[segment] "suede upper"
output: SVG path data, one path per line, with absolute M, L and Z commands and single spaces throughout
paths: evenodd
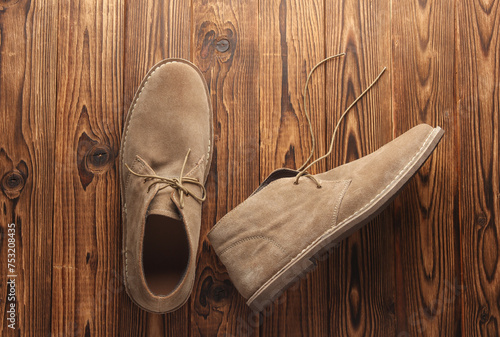
M 182 176 L 194 178 L 203 184 L 207 178 L 212 152 L 212 114 L 208 88 L 200 71 L 188 61 L 177 59 L 168 59 L 157 64 L 149 71 L 138 90 L 131 105 L 124 127 L 120 157 L 120 164 L 123 216 L 123 243 L 125 284 L 128 294 L 138 305 L 147 310 L 155 312 L 166 312 L 175 310 L 186 302 L 193 287 L 195 272 L 195 262 L 199 239 L 201 220 L 201 203 L 191 196 L 184 196 L 184 201 L 181 207 L 179 191 L 172 187 L 146 180 L 138 175 L 152 175 L 172 179 L 178 179 L 188 150 L 190 151 Z M 167 295 L 156 295 L 148 287 L 144 274 L 142 256 L 146 217 L 151 214 L 156 214 L 182 221 L 189 243 L 189 263 L 182 279 L 174 291 Z M 184 184 L 195 196 L 201 196 L 203 191 L 198 185 Z M 131 174 L 126 165 L 136 174 Z
M 250 197 L 221 219 L 209 233 L 208 237 L 221 260 L 227 268 L 230 278 L 243 297 L 248 298 L 283 267 L 328 231 L 334 229 L 358 214 L 398 179 L 415 157 L 428 145 L 434 129 L 428 125 L 422 123 L 369 155 L 321 174 L 313 176 L 321 183 L 321 189 L 308 177 L 301 177 L 297 186 L 294 182 L 297 171 L 285 169 L 276 170 Z

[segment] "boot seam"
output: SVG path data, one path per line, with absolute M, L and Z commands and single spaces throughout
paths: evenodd
M 198 161 L 192 169 L 187 173 L 186 172 L 186 176 L 191 176 L 194 172 L 200 168 L 205 158 L 205 155 L 202 155 Z
M 330 228 L 336 227 L 337 225 L 338 213 L 344 197 L 346 192 L 352 181 L 352 179 L 348 179 L 350 180 L 343 180 L 344 186 L 340 192 L 338 199 L 336 203 L 332 217 L 332 220 Z
M 253 236 L 252 236 L 241 239 L 235 242 L 218 253 L 220 257 L 228 251 L 245 242 L 252 240 L 261 239 L 266 240 L 270 242 L 276 246 L 282 252 L 287 256 L 288 255 L 286 251 L 283 246 L 282 246 L 277 242 L 271 238 L 266 236 L 259 235 Z
M 224 215 L 211 229 L 207 235 L 208 236 L 213 232 L 214 232 L 217 227 L 219 227 L 224 220 L 229 217 L 232 212 L 237 209 L 246 204 L 248 200 L 252 198 L 254 194 L 253 193 L 249 196 L 241 203 Z M 262 191 L 275 183 L 276 183 L 282 179 L 278 179 L 274 181 L 273 181 L 267 185 L 262 188 L 259 192 Z M 259 184 L 259 186 L 256 190 L 261 186 Z M 285 179 L 287 178 L 282 178 Z
M 144 168 L 145 166 L 145 164 L 141 158 L 137 155 L 134 159 L 131 169 L 135 169 L 137 166 L 137 164 L 140 164 L 140 168 Z M 131 173 L 127 173 L 127 176 L 124 188 L 126 192 L 128 190 Z

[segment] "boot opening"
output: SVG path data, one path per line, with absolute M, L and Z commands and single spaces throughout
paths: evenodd
M 145 280 L 150 291 L 159 296 L 164 296 L 170 294 L 179 284 L 182 280 L 187 269 L 189 258 L 189 244 L 186 232 L 182 221 L 159 215 L 149 215 L 146 220 L 143 247 L 143 264 Z

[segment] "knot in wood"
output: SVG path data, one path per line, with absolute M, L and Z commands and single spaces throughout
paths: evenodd
M 111 167 L 112 161 L 113 155 L 112 157 L 112 152 L 109 146 L 102 144 L 97 144 L 91 148 L 87 154 L 85 160 L 87 169 L 91 172 L 96 173 L 105 171 Z
M 487 223 L 487 218 L 483 215 L 477 217 L 477 225 L 480 227 L 484 227 Z
M 24 175 L 20 172 L 16 170 L 13 170 L 8 172 L 3 176 L 1 186 L 2 186 L 2 190 L 9 199 L 13 199 L 18 198 L 25 185 L 25 179 Z
M 0 11 L 4 10 L 17 4 L 21 1 L 19 0 L 2 0 L 4 1 L 0 1 Z
M 216 42 L 216 49 L 217 51 L 222 53 L 228 51 L 230 47 L 230 43 L 229 40 L 225 39 L 221 39 Z
M 482 323 L 486 323 L 489 319 L 490 314 L 489 313 L 489 308 L 487 306 L 483 306 L 480 311 L 480 322 Z
M 225 286 L 221 285 L 217 285 L 211 289 L 212 295 L 211 293 L 211 297 L 214 301 L 219 302 L 224 299 L 228 297 L 228 292 Z
M 232 293 L 232 286 L 229 280 L 219 280 L 210 278 L 210 284 L 205 284 L 209 287 L 206 288 L 206 300 L 214 306 L 219 307 L 229 304 Z

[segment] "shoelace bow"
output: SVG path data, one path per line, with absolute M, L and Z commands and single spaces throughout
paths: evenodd
M 357 102 L 371 89 L 380 78 L 387 68 L 385 66 L 383 69 L 373 82 L 356 98 L 343 113 L 339 119 L 334 130 L 331 140 L 329 150 L 326 154 L 308 164 L 313 155 L 315 147 L 315 138 L 310 117 L 309 117 L 307 100 L 308 92 L 308 85 L 314 71 L 321 65 L 329 60 L 342 56 L 345 56 L 345 52 L 325 58 L 314 66 L 309 73 L 304 87 L 303 96 L 304 113 L 308 123 L 311 136 L 311 151 L 309 157 L 299 169 L 294 184 L 298 184 L 300 177 L 304 176 L 307 177 L 315 182 L 318 188 L 321 188 L 321 185 L 315 177 L 307 172 L 310 167 L 329 156 L 333 150 L 334 140 L 341 122 L 346 115 Z
M 206 190 L 203 184 L 196 178 L 188 177 L 183 176 L 188 157 L 190 153 L 191 149 L 189 148 L 185 158 L 180 173 L 179 178 L 167 178 L 156 175 L 145 175 L 134 172 L 126 163 L 125 166 L 129 171 L 129 172 L 138 177 L 144 178 L 144 183 L 152 181 L 148 189 L 148 193 L 152 187 L 157 184 L 165 184 L 157 190 L 159 191 L 165 188 L 170 187 L 178 191 L 179 195 L 179 203 L 181 210 L 184 206 L 184 194 L 186 197 L 191 196 L 201 204 L 206 198 Z M 202 196 L 200 197 L 196 196 L 193 192 L 184 185 L 186 183 L 195 185 L 201 188 L 202 192 Z

